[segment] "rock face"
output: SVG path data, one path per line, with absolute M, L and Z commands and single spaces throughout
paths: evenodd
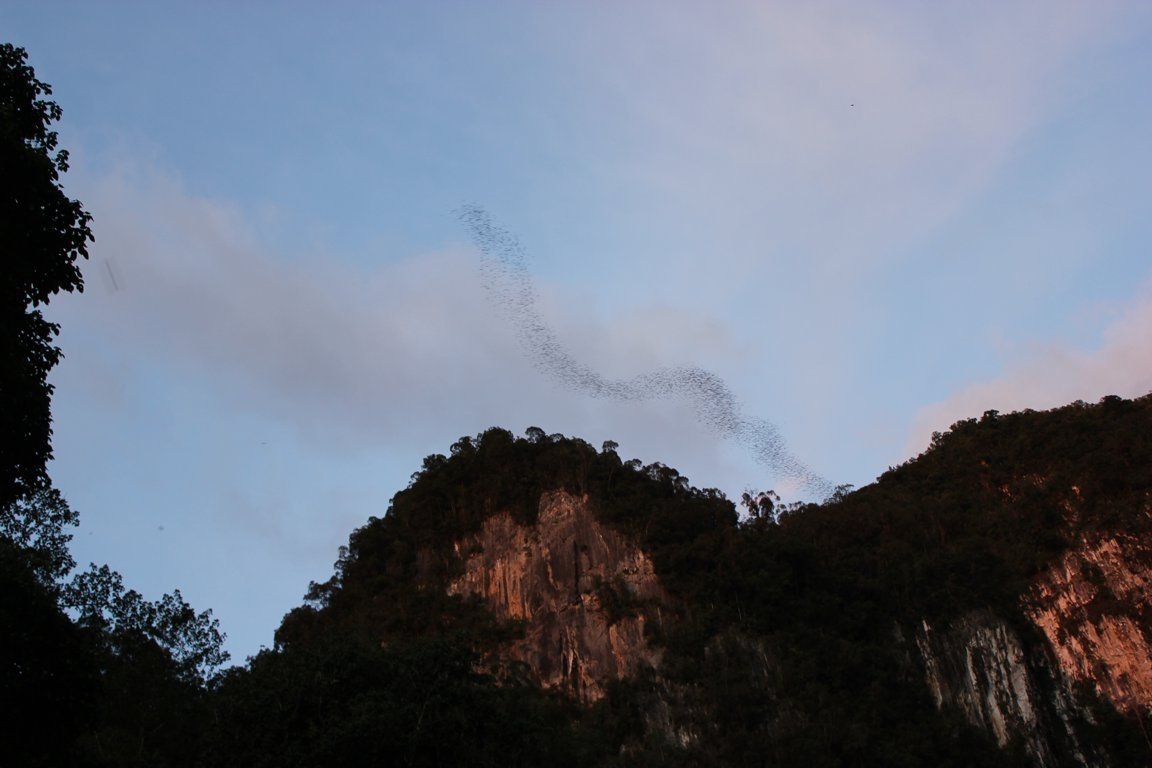
M 624 537 L 596 521 L 586 499 L 558 491 L 542 495 L 536 525 L 520 525 L 504 512 L 488 518 L 478 533 L 455 543 L 457 554 L 464 558 L 464 573 L 449 584 L 450 593 L 480 596 L 498 617 L 525 622 L 525 636 L 506 649 L 504 656 L 526 664 L 545 687 L 563 690 L 585 703 L 603 698 L 606 682 L 630 675 L 644 665 L 657 666 L 660 656 L 645 640 L 645 624 L 650 621 L 660 621 L 660 607 L 667 599 L 657 580 L 651 560 Z
M 1127 762 L 1099 742 L 1096 717 L 1085 691 L 1091 688 L 1123 714 L 1145 715 L 1152 711 L 1152 538 L 1124 532 L 1085 533 L 1078 544 L 1037 577 L 1014 611 L 976 610 L 937 627 L 924 620 L 911 634 L 897 630 L 897 640 L 920 669 L 938 708 L 960 712 L 974 725 L 991 734 L 1002 747 L 1019 746 L 1042 768 L 1072 765 L 1101 768 Z M 479 597 L 497 617 L 523 623 L 524 635 L 499 649 L 500 659 L 524 664 L 542 686 L 564 692 L 587 704 L 603 698 L 608 683 L 660 665 L 661 651 L 647 643 L 645 628 L 660 621 L 670 600 L 657 579 L 651 559 L 623 535 L 597 522 L 587 499 L 556 490 L 541 496 L 535 523 L 524 526 L 507 513 L 489 515 L 478 531 L 453 542 L 463 569 L 448 585 L 449 593 Z M 646 722 L 648 733 L 667 745 L 689 747 L 715 736 L 706 725 L 715 706 L 697 690 L 658 676 Z M 788 728 L 787 694 L 771 692 L 781 679 L 766 642 L 732 632 L 719 635 L 705 649 L 704 664 L 735 665 L 768 692 L 764 698 L 778 714 L 763 718 L 764 731 Z
M 1088 537 L 1038 579 L 1026 605 L 1026 614 L 1046 637 L 1065 676 L 1072 681 L 1092 683 L 1099 695 L 1123 713 L 1146 712 L 1152 707 L 1152 541 L 1124 535 Z
M 988 612 L 975 612 L 955 621 L 941 632 L 924 621 L 916 634 L 916 642 L 923 660 L 928 685 L 938 707 L 947 706 L 961 710 L 970 722 L 993 734 L 1002 747 L 1019 740 L 1040 767 L 1060 765 L 1057 755 L 1071 756 L 1078 764 L 1096 766 L 1106 764 L 1094 759 L 1088 762 L 1075 730 L 1076 708 L 1071 691 L 1058 681 L 1049 659 L 1028 654 L 1017 632 L 1001 619 Z
M 969 721 L 993 733 L 1001 745 L 1020 740 L 1039 766 L 1060 765 L 1057 756 L 1064 755 L 1085 766 L 1109 765 L 1108 758 L 1077 733 L 1081 723 L 1092 719 L 1077 703 L 1076 685 L 1089 684 L 1120 712 L 1141 715 L 1152 710 L 1152 542 L 1140 537 L 1115 533 L 1089 536 L 1036 579 L 1023 601 L 1023 613 L 1039 632 L 1029 643 L 1003 619 L 988 612 L 971 613 L 940 631 L 924 622 L 915 635 L 929 686 L 938 706 L 952 706 L 963 712 Z

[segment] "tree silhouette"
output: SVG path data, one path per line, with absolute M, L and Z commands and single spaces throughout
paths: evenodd
M 60 175 L 68 170 L 68 152 L 58 149 L 57 133 L 49 128 L 61 115 L 60 106 L 42 97 L 51 95 L 51 87 L 37 79 L 23 49 L 6 43 L 0 46 L 0 195 L 0 249 L 5 261 L 0 277 L 0 501 L 2 507 L 47 485 L 46 463 L 51 457 L 50 385 L 46 376 L 61 358 L 61 350 L 53 344 L 59 326 L 46 320 L 39 308 L 61 291 L 82 291 L 84 282 L 76 261 L 87 256 L 87 243 L 93 239 L 89 226 L 91 218 L 78 201 L 68 199 L 60 185 Z

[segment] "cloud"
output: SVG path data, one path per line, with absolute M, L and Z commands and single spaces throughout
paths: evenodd
M 1004 248 L 1002 241 L 980 242 L 975 233 L 991 231 L 990 204 L 1000 221 L 1022 219 L 1036 200 L 1019 190 L 1020 156 L 1059 144 L 1049 132 L 1093 76 L 1096 54 L 1124 24 L 1126 3 L 1012 2 L 977 8 L 961 4 L 729 3 L 720 8 L 662 3 L 658 14 L 643 4 L 617 4 L 590 29 L 575 24 L 571 44 L 596 53 L 562 93 L 587 109 L 562 132 L 564 150 L 611 180 L 595 191 L 612 202 L 594 217 L 584 212 L 602 203 L 593 195 L 540 211 L 544 222 L 521 223 L 507 207 L 492 208 L 543 261 L 551 254 L 572 254 L 556 270 L 573 263 L 572 280 L 598 280 L 628 300 L 643 291 L 721 313 L 731 333 L 752 348 L 748 362 L 761 361 L 761 380 L 743 389 L 759 396 L 758 415 L 778 420 L 805 461 L 841 438 L 845 423 L 873 409 L 891 388 L 891 372 L 867 361 L 886 359 L 908 334 L 898 313 L 909 298 L 934 293 L 940 272 L 956 273 L 966 286 L 1002 282 L 1002 276 L 1046 274 L 1053 291 L 1077 279 L 1073 263 L 1054 264 L 1052 226 L 1029 228 L 1027 247 Z M 995 320 L 1011 327 L 1027 311 L 1049 309 L 1034 297 L 1032 306 L 999 305 Z M 952 336 L 956 315 L 927 318 L 934 334 Z M 583 219 L 612 234 L 598 238 L 570 232 Z M 940 378 L 967 376 L 971 370 L 943 364 Z M 918 391 L 905 401 L 914 407 L 940 394 Z M 1075 210 L 1062 218 L 1070 227 L 1087 215 Z M 814 469 L 838 477 L 849 470 L 814 465 Z M 902 433 L 877 452 L 899 451 Z M 864 461 L 844 455 L 853 476 Z M 572 244 L 589 240 L 596 246 L 579 253 Z M 1045 168 L 1073 161 L 1056 154 Z
M 94 185 L 84 196 L 96 220 L 97 239 L 90 275 L 111 259 L 122 288 L 111 290 L 92 279 L 87 294 L 68 303 L 65 328 L 80 329 L 157 362 L 247 393 L 255 407 L 276 410 L 303 425 L 324 421 L 384 432 L 464 394 L 466 381 L 491 375 L 517 356 L 513 347 L 502 340 L 496 320 L 483 304 L 471 256 L 464 248 L 398 259 L 382 257 L 378 266 L 356 267 L 317 255 L 269 253 L 240 212 L 226 205 L 188 194 L 171 177 L 138 171 L 123 171 Z
M 967 387 L 945 400 L 921 409 L 916 416 L 906 447 L 908 455 L 915 455 L 927 446 L 932 432 L 945 430 L 958 420 L 978 416 L 988 409 L 1009 412 L 1029 408 L 1038 410 L 1061 406 L 1076 400 L 1094 402 L 1107 395 L 1130 397 L 1143 396 L 1152 390 L 1152 285 L 1146 287 L 1126 311 L 1104 331 L 1101 345 L 1096 350 L 1082 351 L 1065 345 L 1053 344 L 1035 350 L 1020 362 L 1012 364 L 999 378 Z
M 94 216 L 97 237 L 84 295 L 64 297 L 52 307 L 65 330 L 68 362 L 60 371 L 65 397 L 79 393 L 108 407 L 134 408 L 123 394 L 131 370 L 166 371 L 211 392 L 224 410 L 275 419 L 324 452 L 361 451 L 441 440 L 434 448 L 443 452 L 453 437 L 497 424 L 520 432 L 531 423 L 591 439 L 617 439 L 623 446 L 650 447 L 645 433 L 678 418 L 691 439 L 674 452 L 680 460 L 714 466 L 723 450 L 716 436 L 696 436 L 688 404 L 634 404 L 627 414 L 561 388 L 534 369 L 512 326 L 482 287 L 479 255 L 467 244 L 419 254 L 380 254 L 378 263 L 356 265 L 333 254 L 272 252 L 250 220 L 236 207 L 188 193 L 170 174 L 135 166 L 86 184 L 82 196 Z M 664 306 L 633 306 L 620 315 L 596 319 L 556 286 L 542 283 L 539 310 L 565 343 L 598 368 L 630 376 L 655 368 L 689 365 L 700 359 L 735 359 L 740 352 L 716 320 Z M 446 228 L 458 226 L 450 211 L 444 211 Z M 673 457 L 649 454 L 645 460 L 671 461 Z M 116 280 L 97 279 L 111 270 Z
M 617 132 L 636 136 L 619 158 L 623 166 L 657 190 L 664 209 L 689 208 L 698 223 L 709 219 L 732 226 L 757 222 L 767 243 L 803 249 L 815 267 L 891 259 L 888 248 L 910 242 L 957 213 L 992 178 L 1017 142 L 1053 107 L 1058 71 L 1109 30 L 1119 4 L 1004 2 L 980 11 L 962 4 L 922 6 L 836 2 L 793 4 L 738 3 L 705 10 L 662 5 L 658 15 L 632 5 L 616 8 L 612 25 L 597 24 L 597 61 L 586 93 Z

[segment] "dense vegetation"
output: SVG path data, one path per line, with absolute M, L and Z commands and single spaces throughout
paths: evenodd
M 590 496 L 599 519 L 635 538 L 651 554 L 679 618 L 655 638 L 667 651 L 660 673 L 621 683 L 568 734 L 584 750 L 594 743 L 607 763 L 770 765 L 1028 765 L 1020 748 L 1003 750 L 952 712 L 937 713 L 908 650 L 911 631 L 922 618 L 940 626 L 977 608 L 1017 621 L 1020 633 L 1035 642 L 1017 607 L 1029 580 L 1087 530 L 1149 532 L 1143 505 L 1152 486 L 1152 397 L 1131 401 L 1108 397 L 1096 406 L 1078 403 L 1046 413 L 995 414 L 958 423 L 915 460 L 886 472 L 875 485 L 816 504 L 780 504 L 772 493 L 746 496 L 750 514 L 741 522 L 732 504 L 715 490 L 697 490 L 670 467 L 621 461 L 610 442 L 599 452 L 585 442 L 531 428 L 523 439 L 497 428 L 456 442 L 449 456 L 431 455 L 383 516 L 354 532 L 330 582 L 311 587 L 309 603 L 284 619 L 278 653 L 289 655 L 337 629 L 367 638 L 454 637 L 483 652 L 517 629 L 498 626 L 481 607 L 446 595 L 444 584 L 461 564 L 450 546 L 499 509 L 531 524 L 542 491 L 557 488 Z M 1135 726 L 1089 701 L 1111 725 L 1092 732 L 1138 762 L 1149 753 Z M 670 747 L 667 735 L 645 725 L 645 711 L 668 699 L 680 699 L 673 727 L 694 736 L 688 748 Z
M 204 731 L 208 685 L 214 670 L 228 658 L 221 649 L 222 636 L 208 612 L 196 613 L 177 592 L 152 602 L 124 586 L 118 573 L 103 565 L 77 574 L 68 546 L 77 516 L 51 482 L 46 465 L 51 456 L 51 386 L 47 376 L 63 355 L 54 342 L 59 328 L 44 317 L 42 309 L 56 293 L 83 290 L 79 261 L 87 257 L 91 218 L 79 202 L 66 197 L 60 182 L 69 162 L 51 126 L 62 115 L 48 85 L 38 80 L 23 49 L 4 43 L 0 47 L 0 250 L 5 258 L 0 277 L 0 707 L 0 741 L 6 766 L 185 765 Z

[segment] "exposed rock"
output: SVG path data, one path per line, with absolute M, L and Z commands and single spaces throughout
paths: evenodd
M 1115 534 L 1086 538 L 1037 580 L 1024 608 L 1027 615 L 1047 637 L 1064 675 L 1074 681 L 1091 683 L 1100 695 L 1122 712 L 1147 711 L 1152 707 L 1152 539 Z
M 464 560 L 464 573 L 449 584 L 450 593 L 479 595 L 498 617 L 525 622 L 524 637 L 506 649 L 505 656 L 528 665 L 543 686 L 564 690 L 585 703 L 601 699 L 608 681 L 632 675 L 643 665 L 657 666 L 660 654 L 645 641 L 645 622 L 660 621 L 660 607 L 666 599 L 648 556 L 615 531 L 597 522 L 586 499 L 558 491 L 542 495 L 536 525 L 520 525 L 506 512 L 487 518 L 479 532 L 456 543 L 456 551 Z
M 992 732 L 1002 746 L 1018 738 L 1041 767 L 1055 764 L 1054 755 L 1068 753 L 1081 765 L 1105 765 L 1106 759 L 1077 736 L 1077 723 L 1090 718 L 1073 693 L 1077 684 L 1091 684 L 1099 696 L 1124 713 L 1140 715 L 1152 709 L 1152 540 L 1126 534 L 1090 535 L 1037 578 L 1024 601 L 1024 613 L 1041 634 L 1029 647 L 1005 621 L 987 612 L 969 614 L 940 632 L 925 622 L 916 635 L 928 682 L 938 706 L 957 706 L 971 722 Z
M 938 707 L 956 707 L 972 723 L 992 733 L 1002 747 L 1019 740 L 1040 767 L 1060 764 L 1055 755 L 1069 754 L 1081 765 L 1101 765 L 1086 760 L 1077 738 L 1073 722 L 1076 709 L 1071 691 L 1058 683 L 1048 660 L 1027 653 L 1019 636 L 1005 621 L 987 612 L 974 612 L 939 631 L 924 621 L 916 634 L 916 642 L 922 656 L 928 684 Z

